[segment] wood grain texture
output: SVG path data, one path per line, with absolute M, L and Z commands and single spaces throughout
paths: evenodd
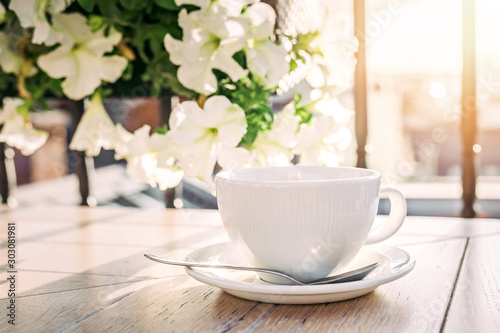
M 87 274 L 61 273 L 57 272 L 33 271 L 29 271 L 17 270 L 17 282 L 16 295 L 20 297 L 46 294 L 51 293 L 55 293 L 63 291 L 80 290 L 95 287 L 112 285 L 116 284 L 131 283 L 129 282 L 144 280 L 145 278 L 140 278 L 121 276 L 114 276 Z M 0 300 L 7 297 L 7 283 L 0 285 Z
M 88 332 L 108 330 L 112 332 L 135 331 L 196 332 L 299 332 L 303 331 L 326 332 L 439 332 L 444 326 L 445 332 L 497 332 L 499 312 L 499 269 L 500 220 L 409 217 L 399 232 L 385 244 L 402 247 L 417 258 L 416 267 L 409 275 L 379 288 L 366 296 L 338 303 L 307 305 L 279 305 L 254 302 L 231 296 L 214 287 L 204 285 L 189 277 L 181 267 L 162 265 L 146 260 L 142 254 L 151 253 L 180 260 L 195 249 L 228 240 L 216 211 L 186 210 L 152 210 L 121 208 L 54 206 L 0 211 L 1 258 L 6 258 L 6 228 L 9 221 L 16 220 L 18 233 L 17 256 L 18 282 L 18 331 L 43 331 Z M 8 302 L 5 283 L 0 285 L 0 308 L 5 308 Z M 0 331 L 7 331 L 6 315 L 0 311 Z
M 18 332 L 58 332 L 73 326 L 77 323 L 91 316 L 140 288 L 145 284 L 150 283 L 150 281 L 136 283 L 118 284 L 103 287 L 89 288 L 65 292 L 53 293 L 42 295 L 16 298 L 16 324 L 15 328 L 6 323 L 8 318 L 3 313 L 0 317 L 0 331 L 5 332 L 11 331 Z M 0 308 L 5 309 L 9 300 L 0 300 Z
M 458 239 L 429 245 L 410 246 L 405 249 L 415 255 L 417 260 L 417 265 L 413 272 L 400 280 L 380 287 L 374 292 L 366 296 L 343 302 L 313 305 L 275 305 L 244 300 L 224 293 L 216 288 L 201 285 L 195 288 L 169 291 L 170 287 L 164 282 L 142 289 L 76 326 L 76 330 L 89 331 L 98 330 L 102 322 L 118 313 L 121 316 L 108 322 L 103 329 L 126 331 L 133 327 L 146 328 L 151 331 L 162 330 L 173 332 L 202 332 L 239 331 L 286 332 L 300 330 L 315 332 L 366 330 L 422 331 L 438 332 L 453 288 L 453 282 L 459 268 L 460 258 L 456 254 L 464 251 L 465 239 Z M 436 304 L 431 309 L 424 304 Z
M 108 331 L 119 332 L 135 330 L 139 331 L 164 332 L 221 332 L 233 327 L 235 323 L 243 318 L 260 303 L 247 301 L 225 294 L 217 288 L 199 285 L 191 288 L 180 289 L 169 281 L 163 281 L 139 290 L 139 291 L 93 316 L 90 320 L 86 320 L 74 327 L 74 332 L 89 331 Z M 264 309 L 273 308 L 272 304 L 265 304 Z
M 461 239 L 428 245 L 409 246 L 404 248 L 416 256 L 417 264 L 414 270 L 410 274 L 399 280 L 380 287 L 370 294 L 359 298 L 343 302 L 308 306 L 279 306 L 268 316 L 257 324 L 253 323 L 252 327 L 259 331 L 268 330 L 274 332 L 293 330 L 297 327 L 304 331 L 319 332 L 339 332 L 370 331 L 381 332 L 415 332 L 419 331 L 434 332 L 439 332 L 441 323 L 453 286 L 452 282 L 460 264 L 456 254 L 464 250 L 465 240 Z M 244 324 L 251 324 L 242 322 L 235 330 L 244 329 Z
M 470 239 L 465 257 L 451 305 L 445 324 L 445 332 L 500 332 L 500 235 L 491 236 L 475 237 Z
M 147 243 L 150 246 L 162 246 L 168 244 L 171 246 L 185 246 L 193 244 L 192 238 L 197 234 L 204 239 L 220 235 L 223 229 L 209 229 L 202 227 L 194 227 L 188 228 L 180 226 L 162 225 L 121 224 L 111 223 L 86 223 L 73 226 L 68 226 L 60 225 L 53 227 L 51 231 L 47 232 L 47 227 L 43 223 L 31 221 L 24 221 L 18 223 L 19 239 L 23 241 L 27 241 L 43 239 L 45 241 L 51 241 L 59 243 L 68 243 L 93 244 L 127 246 L 142 246 Z M 56 223 L 49 223 L 53 225 Z
M 192 248 L 160 247 L 149 247 L 146 243 L 143 247 L 115 246 L 94 244 L 62 243 L 39 242 L 19 243 L 18 265 L 16 266 L 18 270 L 43 271 L 51 272 L 97 274 L 101 275 L 156 278 L 185 274 L 183 267 L 160 265 L 144 258 L 143 253 L 152 253 L 163 256 L 182 259 L 194 250 Z M 6 258 L 6 250 L 1 250 L 0 255 Z

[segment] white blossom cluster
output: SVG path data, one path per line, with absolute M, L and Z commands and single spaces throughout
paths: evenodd
M 9 8 L 17 14 L 22 27 L 34 29 L 32 43 L 55 47 L 52 51 L 38 58 L 37 66 L 52 78 L 63 79 L 62 88 L 65 95 L 74 100 L 92 96 L 70 145 L 71 149 L 83 151 L 92 156 L 98 155 L 101 149 L 114 149 L 118 158 L 126 159 L 128 175 L 163 189 L 176 186 L 184 175 L 211 182 L 215 164 L 225 169 L 270 165 L 290 165 L 294 156 L 299 155 L 301 164 L 316 165 L 335 165 L 339 163 L 339 152 L 347 149 L 352 139 L 348 126 L 353 112 L 344 109 L 332 93 L 350 87 L 355 62 L 356 40 L 343 29 L 336 29 L 336 18 L 327 11 L 323 22 L 324 30 L 319 32 L 311 45 L 321 51 L 310 59 L 308 81 L 312 87 L 320 90 L 320 94 L 308 106 L 313 113 L 312 121 L 301 124 L 293 102 L 276 115 L 270 129 L 260 132 L 250 147 L 241 147 L 240 143 L 247 130 L 246 111 L 223 95 L 215 95 L 218 84 L 214 69 L 224 72 L 234 83 L 250 74 L 268 89 L 276 86 L 289 69 L 289 55 L 285 48 L 274 41 L 275 11 L 268 5 L 255 0 L 174 0 L 177 5 L 194 5 L 200 9 L 188 11 L 184 8 L 179 12 L 178 23 L 182 30 L 182 41 L 166 33 L 163 43 L 173 63 L 178 66 L 177 78 L 183 86 L 208 98 L 202 103 L 187 101 L 178 104 L 171 114 L 168 133 L 152 132 L 150 126 L 145 126 L 132 133 L 112 122 L 104 108 L 100 93 L 94 91 L 104 82 L 114 82 L 122 76 L 128 62 L 124 56 L 108 54 L 122 41 L 122 35 L 112 28 L 105 34 L 104 29 L 92 31 L 85 17 L 78 13 L 62 13 L 72 1 L 64 0 L 41 2 L 37 0 L 11 0 Z M 33 129 L 27 115 L 22 116 L 22 100 L 5 98 L 0 115 L 0 122 L 3 126 L 0 139 L 29 155 L 47 140 L 47 133 Z M 10 45 L 6 35 L 0 31 L 0 68 L 6 73 L 20 72 L 23 64 L 19 54 Z M 242 67 L 232 56 L 241 51 L 246 55 L 246 68 Z M 6 10 L 0 5 L 0 24 Z M 51 13 L 51 22 L 47 22 L 46 12 Z

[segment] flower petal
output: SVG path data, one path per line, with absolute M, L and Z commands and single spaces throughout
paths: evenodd
M 164 39 L 164 46 L 169 53 L 170 59 L 173 63 L 179 65 L 191 62 L 198 61 L 200 57 L 200 49 L 210 38 L 209 31 L 200 28 L 199 23 L 199 13 L 195 11 L 188 14 L 184 8 L 179 14 L 178 22 L 183 31 L 183 40 L 180 41 L 167 34 Z
M 87 19 L 82 14 L 78 13 L 70 13 L 68 14 L 57 14 L 53 15 L 53 28 L 58 31 L 62 32 L 65 36 L 61 39 L 61 43 L 65 45 L 71 45 L 76 43 L 91 40 L 94 36 L 89 25 L 87 23 Z
M 9 40 L 7 36 L 4 32 L 0 32 L 0 66 L 4 73 L 18 73 L 22 65 L 22 60 L 20 56 L 11 50 L 10 44 Z
M 139 156 L 147 154 L 153 152 L 149 145 L 149 135 L 152 128 L 148 125 L 144 125 L 135 131 L 134 130 L 133 138 L 128 143 L 128 149 L 130 154 L 135 156 Z
M 245 112 L 237 105 L 232 103 L 224 96 L 213 96 L 206 101 L 204 108 L 207 114 L 209 114 L 213 121 L 215 121 L 214 128 L 217 128 L 219 139 L 222 144 L 226 147 L 236 147 L 239 143 L 247 130 L 247 126 Z
M 111 119 L 105 110 L 99 94 L 95 94 L 92 99 L 89 106 L 85 111 L 77 128 L 69 147 L 74 150 L 85 151 L 90 156 L 97 156 L 100 152 L 101 148 L 108 149 L 112 149 L 114 137 L 114 125 Z
M 215 76 L 212 71 L 213 67 L 209 66 L 211 65 L 209 60 L 202 62 L 194 62 L 182 65 L 178 70 L 177 75 L 179 80 L 184 86 L 197 92 L 201 94 L 209 95 L 213 93 L 217 90 L 217 81 Z
M 161 168 L 157 167 L 155 171 L 155 175 L 156 181 L 158 185 L 161 190 L 165 190 L 168 188 L 172 188 L 178 185 L 182 180 L 184 176 L 184 172 L 181 170 L 175 170 L 168 168 Z
M 263 135 L 268 137 L 268 139 L 275 142 L 281 146 L 290 149 L 296 146 L 296 137 L 298 129 L 299 121 L 298 117 L 294 114 L 294 109 L 289 109 L 285 108 L 284 110 L 276 115 L 275 120 L 272 126 L 271 131 L 262 133 Z
M 21 24 L 21 26 L 25 28 L 34 27 L 32 42 L 36 44 L 40 44 L 44 43 L 47 45 L 52 45 L 56 43 L 58 39 L 54 39 L 54 35 L 53 30 L 49 24 L 46 17 L 46 11 L 55 14 L 64 10 L 72 1 L 68 0 L 39 1 L 35 0 L 16 0 L 9 3 L 9 8 L 15 12 Z
M 112 50 L 114 46 L 121 40 L 121 34 L 114 30 L 106 38 L 102 29 L 93 34 L 91 28 L 87 25 L 85 17 L 77 12 L 69 14 L 55 14 L 53 18 L 54 30 L 61 34 L 59 47 L 50 53 L 39 57 L 38 64 L 49 76 L 56 78 L 66 77 L 62 84 L 63 91 L 66 96 L 75 100 L 81 99 L 93 93 L 103 80 L 114 83 L 121 75 L 127 64 L 126 58 L 114 55 L 103 57 L 104 53 Z
M 2 129 L 0 133 L 0 142 L 6 142 L 7 144 L 20 150 L 23 155 L 30 155 L 45 143 L 48 137 L 48 133 L 42 130 L 34 129 L 30 123 L 26 124 L 22 116 L 17 113 L 17 107 L 21 100 L 16 99 L 8 100 L 4 99 L 4 102 L 7 102 L 0 117 L 4 119 Z
M 97 64 L 99 68 L 99 76 L 102 80 L 113 83 L 120 78 L 128 63 L 125 57 L 114 55 L 112 56 L 108 56 L 100 58 Z
M 241 20 L 229 18 L 222 12 L 216 10 L 216 8 L 212 8 L 215 10 L 210 10 L 204 15 L 200 15 L 198 19 L 200 27 L 209 34 L 215 36 L 222 41 L 228 39 L 232 39 L 241 37 L 245 37 L 246 29 L 248 24 L 245 24 L 245 20 Z
M 240 147 L 236 148 L 223 148 L 219 149 L 217 153 L 218 159 L 218 164 L 225 170 L 231 170 L 239 168 L 248 166 L 251 155 L 247 149 Z
M 156 183 L 153 177 L 154 171 L 156 167 L 156 160 L 154 154 L 146 154 L 137 156 L 133 155 L 127 158 L 127 165 L 126 172 L 129 177 L 136 180 L 150 184 L 150 185 L 155 187 Z
M 243 8 L 247 5 L 257 2 L 259 0 L 218 0 L 218 4 L 226 9 L 226 12 L 228 16 L 236 17 L 241 15 Z
M 23 100 L 19 98 L 15 98 L 5 97 L 3 100 L 3 110 L 0 110 L 0 124 L 4 123 L 15 118 L 21 118 L 17 111 L 18 107 L 25 103 L 24 102 Z
M 52 39 L 53 37 L 51 33 L 52 30 L 51 27 L 47 21 L 40 21 L 36 23 L 35 28 L 33 32 L 32 42 L 36 44 L 42 44 L 49 40 L 50 40 L 48 44 L 46 45 L 51 45 Z
M 120 124 L 116 124 L 113 133 L 112 138 L 111 145 L 115 151 L 115 159 L 121 159 L 128 155 L 130 152 L 128 148 L 128 144 L 133 138 L 133 134 L 129 132 Z
M 68 76 L 75 75 L 77 71 L 77 64 L 75 58 L 71 52 L 71 48 L 67 46 L 62 46 L 47 54 L 43 55 L 39 57 L 37 63 L 41 69 L 45 72 L 51 77 L 56 78 L 60 78 Z
M 127 64 L 127 61 L 122 57 L 117 56 L 103 57 L 102 58 L 95 56 L 88 52 L 82 51 L 73 51 L 73 55 L 76 65 L 76 69 L 73 75 L 67 75 L 67 77 L 62 84 L 65 95 L 72 99 L 76 100 L 81 99 L 93 93 L 96 88 L 101 84 L 101 79 L 111 82 L 117 81 Z M 56 66 L 57 64 L 52 64 L 52 66 Z
M 250 71 L 264 81 L 267 87 L 273 87 L 277 86 L 279 81 L 289 70 L 289 65 L 286 56 L 286 52 L 282 47 L 275 44 L 269 40 L 264 40 L 260 41 L 256 41 L 253 45 L 253 48 L 248 47 L 244 49 L 247 56 L 247 64 Z
M 248 16 L 251 22 L 254 27 L 254 38 L 261 39 L 268 38 L 273 35 L 275 22 L 276 22 L 276 14 L 273 8 L 269 5 L 265 3 L 260 2 L 252 5 L 245 11 L 245 15 Z
M 102 29 L 97 32 L 89 39 L 83 43 L 80 47 L 82 47 L 98 56 L 103 56 L 107 52 L 113 51 L 114 46 L 120 42 L 122 38 L 122 34 L 115 29 L 111 28 L 108 36 L 104 36 L 104 30 Z
M 35 26 L 35 22 L 40 19 L 41 13 L 37 12 L 36 0 L 20 0 L 16 1 L 10 1 L 9 8 L 10 9 L 15 12 L 20 22 L 21 26 L 26 28 Z
M 286 166 L 291 165 L 291 161 L 294 156 L 291 150 L 280 145 L 275 142 L 271 141 L 264 137 L 258 137 L 254 143 L 253 148 L 251 152 L 251 166 Z
M 229 19 L 221 12 L 217 10 L 215 3 L 207 12 L 195 11 L 188 13 L 184 8 L 179 15 L 179 23 L 183 30 L 183 41 L 176 40 L 169 35 L 165 36 L 164 43 L 165 47 L 169 53 L 171 62 L 180 66 L 177 73 L 177 77 L 182 85 L 201 94 L 209 95 L 217 91 L 217 80 L 213 72 L 214 68 L 221 70 L 230 76 L 232 80 L 236 81 L 247 75 L 248 71 L 244 70 L 232 57 L 238 51 L 243 49 L 246 39 L 246 27 L 243 20 Z
M 66 96 L 74 100 L 79 100 L 93 93 L 97 87 L 101 84 L 100 74 L 99 71 L 100 67 L 98 63 L 100 59 L 92 55 L 92 54 L 80 51 L 75 51 L 73 55 L 75 59 L 76 67 L 74 74 L 68 75 L 61 85 Z
M 6 121 L 3 124 L 2 129 L 0 133 L 0 141 L 3 142 L 7 142 L 8 144 L 9 137 L 12 137 L 22 132 L 22 128 L 24 127 L 24 121 L 21 116 L 17 115 L 18 116 L 11 117 Z
M 348 18 L 344 15 L 327 8 L 324 13 L 324 17 L 320 21 L 322 25 L 318 31 L 317 37 L 310 42 L 310 48 L 318 48 L 318 53 L 313 55 L 311 59 L 311 66 L 313 70 L 311 74 L 306 76 L 306 80 L 311 86 L 325 90 L 329 90 L 329 93 L 338 94 L 352 86 L 353 82 L 353 74 L 356 63 L 355 54 L 359 44 L 357 40 L 352 33 L 352 28 Z
M 186 9 L 182 9 L 179 13 L 178 20 L 179 25 L 183 31 L 183 40 L 185 41 L 202 42 L 202 40 L 197 38 L 192 38 L 202 34 L 207 34 L 207 31 L 202 31 L 206 29 L 200 29 L 200 19 L 202 15 L 201 11 L 193 11 L 188 13 Z
M 44 145 L 49 136 L 47 132 L 30 127 L 25 126 L 23 130 L 23 136 L 22 141 L 12 145 L 20 150 L 23 155 L 30 155 L 43 145 Z
M 244 77 L 248 74 L 248 71 L 242 68 L 233 58 L 233 54 L 229 54 L 221 52 L 223 50 L 218 50 L 214 55 L 210 64 L 211 67 L 218 69 L 224 72 L 235 82 Z
M 48 11 L 53 14 L 62 12 L 65 9 L 75 0 L 52 0 L 47 2 L 47 11 Z
M 185 61 L 184 55 L 184 51 L 185 43 L 176 39 L 174 39 L 171 35 L 167 34 L 164 39 L 164 44 L 165 48 L 169 53 L 170 59 L 174 64 L 179 65 L 183 64 Z
M 168 134 L 174 142 L 178 144 L 184 144 L 188 145 L 204 135 L 207 131 L 206 127 L 199 125 L 196 121 L 200 116 L 204 117 L 205 115 L 204 111 L 198 106 L 196 102 L 190 101 L 182 102 L 176 107 L 172 113 L 170 123 L 171 130 Z
M 216 137 L 213 133 L 207 133 L 207 134 L 186 147 L 182 156 L 178 157 L 181 168 L 190 177 L 196 177 L 208 183 L 212 183 L 212 176 L 217 159 L 216 153 L 218 148 Z
M 226 118 L 228 114 L 228 109 L 232 107 L 233 105 L 229 99 L 224 96 L 217 95 L 209 98 L 205 101 L 204 108 L 201 112 L 194 113 L 189 115 L 193 118 L 193 121 L 197 123 L 201 126 L 208 128 L 218 128 L 222 124 L 226 122 Z

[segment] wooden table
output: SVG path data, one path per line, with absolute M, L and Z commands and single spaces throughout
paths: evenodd
M 14 328 L 9 322 L 9 276 L 15 277 L 15 328 L 20 332 L 95 332 L 99 331 L 124 332 L 191 332 L 202 331 L 217 332 L 236 331 L 277 332 L 320 331 L 404 332 L 500 332 L 500 220 L 409 217 L 400 231 L 386 243 L 404 249 L 416 257 L 417 265 L 410 274 L 394 282 L 381 286 L 368 295 L 337 303 L 310 305 L 279 305 L 253 302 L 229 295 L 217 288 L 205 285 L 189 277 L 182 268 L 157 264 L 142 257 L 145 252 L 181 259 L 194 250 L 203 246 L 228 241 L 217 212 L 196 210 L 144 210 L 124 208 L 87 208 L 72 206 L 46 206 L 12 210 L 3 206 L 0 210 L 3 276 L 0 292 L 0 332 Z M 15 265 L 8 267 L 9 224 L 15 227 Z

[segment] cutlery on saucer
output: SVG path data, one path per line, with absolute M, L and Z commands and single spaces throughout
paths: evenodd
M 375 263 L 353 270 L 330 276 L 317 280 L 309 282 L 301 281 L 285 273 L 269 269 L 252 267 L 238 266 L 223 264 L 217 264 L 193 262 L 171 260 L 169 259 L 161 258 L 151 254 L 144 254 L 145 257 L 153 261 L 165 264 L 191 267 L 196 268 L 201 268 L 222 269 L 233 270 L 252 271 L 273 274 L 282 277 L 291 281 L 298 285 L 316 285 L 336 283 L 357 281 L 363 279 L 377 267 L 379 266 L 379 263 Z

